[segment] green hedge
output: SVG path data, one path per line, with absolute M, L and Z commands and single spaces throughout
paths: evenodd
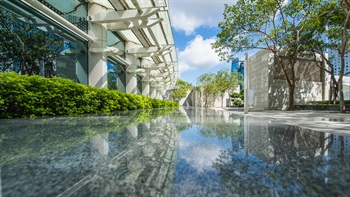
M 146 96 L 123 93 L 117 90 L 110 90 L 103 88 L 96 88 L 76 83 L 69 79 L 61 78 L 45 78 L 38 76 L 19 75 L 13 72 L 8 73 L 0 73 L 0 118 L 36 117 L 40 116 L 71 115 L 89 113 L 108 113 L 116 111 L 120 111 L 140 109 L 178 107 L 178 103 L 167 100 L 160 100 L 146 97 Z
M 329 101 L 312 101 L 308 102 L 308 104 L 313 105 L 334 105 L 333 102 L 329 103 Z M 344 102 L 346 105 L 350 105 L 350 100 L 344 100 Z M 336 101 L 336 105 L 339 105 L 339 101 Z

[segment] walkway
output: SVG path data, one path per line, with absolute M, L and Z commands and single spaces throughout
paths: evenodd
M 266 119 L 273 122 L 292 125 L 299 126 L 313 130 L 321 131 L 340 134 L 350 134 L 350 114 L 348 113 L 345 114 L 333 112 L 317 111 L 281 111 L 270 110 L 266 111 L 254 112 L 250 112 L 246 115 L 253 117 L 256 117 Z M 236 111 L 229 109 L 224 109 L 226 110 L 232 112 L 230 113 L 245 114 L 241 111 Z

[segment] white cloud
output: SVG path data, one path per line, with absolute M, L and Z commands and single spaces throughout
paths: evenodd
M 215 42 L 215 38 L 203 39 L 203 37 L 199 35 L 198 35 L 192 40 L 191 40 L 183 51 L 179 51 L 179 67 L 180 73 L 189 70 L 204 69 L 211 68 L 221 63 L 220 59 L 211 46 L 211 43 Z
M 211 27 L 217 27 L 218 23 L 223 19 L 224 4 L 228 4 L 230 5 L 234 4 L 237 0 L 169 0 L 170 6 L 170 13 L 171 17 L 172 25 L 177 31 L 185 31 L 186 35 L 193 34 L 197 28 L 202 26 Z
M 181 31 L 181 30 L 185 32 L 186 35 L 190 35 L 191 34 L 195 32 L 193 31 L 203 23 L 200 20 L 193 17 L 187 16 L 182 12 L 177 12 L 176 14 L 172 16 L 172 25 L 176 30 Z
M 180 142 L 180 147 L 184 153 L 181 157 L 190 165 L 199 172 L 203 172 L 204 170 L 208 170 L 212 169 L 213 164 L 219 156 L 221 152 L 223 149 L 220 147 L 216 145 L 209 143 L 202 142 L 192 143 L 187 142 L 183 139 L 181 139 Z

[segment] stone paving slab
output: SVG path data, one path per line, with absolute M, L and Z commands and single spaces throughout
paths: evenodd
M 267 111 L 254 112 L 250 112 L 246 115 L 248 116 L 266 119 L 273 122 L 291 125 L 299 126 L 313 130 L 341 134 L 345 134 L 350 135 L 350 113 L 341 113 L 331 112 L 321 111 L 323 112 L 317 111 L 285 111 L 269 110 Z M 243 111 L 235 111 L 227 110 L 232 113 L 236 113 L 244 115 Z

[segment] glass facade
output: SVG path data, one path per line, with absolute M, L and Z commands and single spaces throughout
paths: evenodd
M 54 0 L 37 0 L 58 14 L 77 27 L 83 31 L 87 33 L 88 28 L 88 24 L 87 23 L 86 18 L 88 15 L 88 3 L 84 1 L 80 0 L 58 0 L 60 1 Z
M 43 58 L 37 56 L 34 62 L 37 69 L 36 73 L 46 77 L 58 76 L 68 78 L 80 83 L 88 84 L 87 51 L 87 42 L 70 32 L 55 21 L 20 1 L 11 1 L 7 0 L 0 2 L 3 15 L 7 11 L 6 17 L 11 16 L 15 14 L 18 21 L 19 22 L 12 25 L 13 31 L 17 35 L 22 36 L 23 40 L 30 40 L 32 43 L 24 43 L 25 46 L 31 46 L 35 48 L 46 49 L 52 49 L 56 52 L 49 55 L 53 61 L 48 62 Z M 83 4 L 79 6 L 83 1 L 67 0 L 63 3 L 60 1 L 51 1 L 39 1 L 71 22 L 82 30 L 87 31 L 87 25 L 84 26 L 82 18 L 86 18 L 87 14 L 87 5 Z M 27 28 L 18 29 L 14 27 L 19 24 L 24 24 Z M 20 45 L 21 43 L 20 39 L 15 39 L 13 45 Z M 11 65 L 15 67 L 24 64 L 22 63 L 15 63 Z M 40 37 L 40 39 L 33 39 L 36 36 L 47 35 L 44 37 Z M 28 27 L 36 30 L 34 30 L 27 32 Z M 29 73 L 28 69 L 23 73 Z
M 240 89 L 243 89 L 244 87 L 243 83 L 244 79 L 244 62 L 239 60 L 239 58 L 235 58 L 232 60 L 231 67 L 231 72 L 235 72 L 234 71 L 241 73 L 242 79 L 241 77 L 242 81 L 242 85 L 240 85 Z

